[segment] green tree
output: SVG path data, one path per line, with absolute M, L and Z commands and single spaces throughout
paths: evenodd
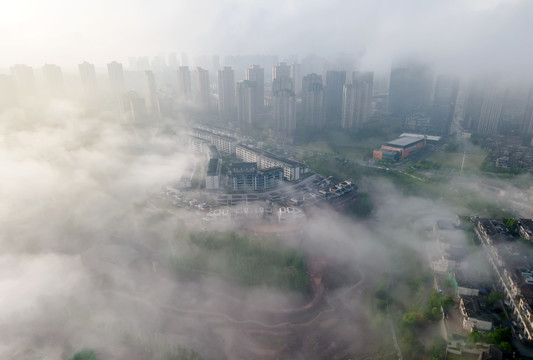
M 415 327 L 420 327 L 422 326 L 426 323 L 426 319 L 424 315 L 418 312 L 414 311 L 406 313 L 405 313 L 402 320 L 402 324 L 405 328 L 412 329 Z
M 507 342 L 511 341 L 511 332 L 509 328 L 507 328 L 497 327 L 492 333 L 488 334 L 488 341 L 499 346 L 503 342 Z
M 503 350 L 508 351 L 512 351 L 513 348 L 510 342 L 504 341 L 497 345 Z
M 493 305 L 498 302 L 504 299 L 504 294 L 501 292 L 491 292 L 487 299 L 487 302 L 491 305 Z
M 96 356 L 93 350 L 87 349 L 82 349 L 74 354 L 70 359 L 71 360 L 97 360 Z
M 432 344 L 428 350 L 428 355 L 430 360 L 444 360 L 446 357 L 446 348 L 447 344 L 446 342 L 442 337 L 436 336 L 433 340 Z
M 508 219 L 504 219 L 504 222 L 508 231 L 513 235 L 517 235 L 518 233 L 518 227 L 517 220 L 513 218 L 506 218 Z
M 483 333 L 479 332 L 477 329 L 473 329 L 468 336 L 467 340 L 469 341 L 467 342 L 474 343 L 483 342 L 485 341 L 485 337 Z
M 459 150 L 459 146 L 458 142 L 454 141 L 447 144 L 444 150 L 447 152 L 451 153 L 456 152 Z
M 444 296 L 441 302 L 441 304 L 444 310 L 447 311 L 454 306 L 454 302 L 455 303 L 452 297 L 448 295 L 446 296 Z

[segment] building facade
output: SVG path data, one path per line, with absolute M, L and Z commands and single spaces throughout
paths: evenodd
M 52 64 L 47 64 L 42 67 L 42 71 L 47 91 L 50 97 L 55 98 L 62 98 L 65 94 L 65 90 L 62 70 L 59 66 Z
M 288 66 L 285 62 L 281 62 L 272 67 L 272 82 L 277 79 L 282 77 L 286 77 L 292 80 L 291 77 L 291 72 L 289 64 Z
M 301 69 L 301 65 L 297 63 L 292 63 L 290 66 L 290 78 L 292 79 L 294 86 L 294 91 L 297 96 L 301 93 L 302 86 Z
M 159 106 L 157 90 L 155 78 L 153 71 L 144 71 L 143 83 L 144 97 L 145 102 L 146 110 L 148 114 L 158 116 L 160 112 L 159 111 Z
M 222 161 L 218 158 L 211 158 L 209 161 L 205 181 L 205 185 L 206 189 L 211 190 L 216 190 L 221 188 L 221 165 Z
M 373 72 L 355 71 L 352 75 L 352 85 L 354 89 L 353 103 L 354 101 L 353 121 L 350 123 L 354 125 L 351 128 L 358 130 L 360 126 L 368 122 L 371 115 L 372 107 L 373 85 Z M 344 107 L 343 109 L 343 116 L 344 114 Z
M 236 109 L 235 110 L 236 105 L 235 96 L 235 79 L 234 70 L 230 67 L 224 67 L 223 69 L 217 71 L 218 89 L 218 103 L 219 115 L 221 119 L 234 121 Z
M 493 134 L 497 132 L 501 117 L 504 98 L 504 90 L 499 86 L 495 84 L 485 89 L 477 127 L 477 132 L 484 135 Z
M 471 332 L 474 330 L 490 331 L 492 328 L 492 321 L 488 312 L 484 310 L 478 299 L 474 297 L 468 296 L 460 296 L 460 310 L 463 317 L 462 325 L 464 329 Z
M 533 84 L 530 88 L 528 97 L 526 105 L 524 111 L 521 129 L 522 133 L 533 134 Z
M 283 169 L 280 167 L 275 167 L 263 170 L 258 170 L 256 162 L 244 162 L 242 163 L 232 163 L 230 167 L 230 171 L 228 175 L 228 181 L 230 189 L 234 191 L 258 191 L 265 190 L 277 187 L 281 183 L 283 176 Z
M 197 67 L 195 70 L 195 103 L 199 106 L 201 110 L 205 111 L 209 110 L 210 104 L 210 99 L 209 76 L 209 72 L 203 68 Z
M 96 106 L 99 101 L 99 96 L 97 78 L 94 64 L 91 64 L 87 62 L 84 62 L 78 66 L 81 79 L 82 87 L 83 91 L 84 99 L 87 105 L 92 106 Z
M 296 98 L 293 89 L 293 84 L 291 78 L 284 76 L 282 76 L 275 79 L 272 86 L 273 92 L 273 118 L 276 135 L 280 140 L 291 141 L 293 137 L 296 126 Z
M 304 123 L 308 126 L 315 128 L 322 128 L 325 124 L 325 89 L 322 83 L 322 78 L 319 74 L 312 73 L 304 77 L 302 81 L 302 89 L 301 93 L 302 97 L 303 117 Z
M 18 64 L 11 67 L 10 71 L 15 85 L 18 97 L 21 100 L 25 99 L 29 97 L 37 95 L 37 89 L 34 72 L 33 68 L 29 66 L 21 64 Z
M 178 78 L 177 91 L 178 99 L 181 101 L 189 101 L 192 96 L 191 84 L 190 71 L 188 66 L 178 66 L 178 73 L 177 80 Z
M 257 99 L 256 95 L 257 87 L 255 82 L 247 80 L 243 80 L 245 81 L 238 82 L 236 87 L 237 105 L 237 123 L 240 129 L 247 131 L 252 128 L 256 121 L 256 115 L 257 111 L 256 104 Z
M 255 95 L 255 107 L 257 112 L 262 112 L 264 105 L 264 91 L 265 87 L 264 74 L 264 69 L 257 65 L 252 65 L 250 68 L 246 69 L 246 80 L 255 82 L 256 86 Z
M 430 68 L 425 64 L 411 61 L 399 64 L 395 64 L 391 70 L 389 86 L 389 100 L 388 109 L 390 114 L 399 117 L 404 118 L 413 114 L 418 113 L 425 114 L 429 112 L 433 79 L 433 75 Z
M 341 116 L 341 127 L 353 131 L 358 131 L 360 124 L 357 118 L 357 114 L 356 109 L 357 101 L 356 97 L 357 93 L 356 90 L 356 86 L 351 81 L 346 84 L 343 87 L 342 115 Z
M 426 138 L 421 138 L 404 136 L 386 143 L 382 145 L 380 149 L 374 150 L 373 155 L 374 160 L 403 160 L 412 154 L 420 150 L 426 146 Z
M 449 134 L 454 116 L 459 86 L 459 80 L 456 76 L 450 75 L 439 75 L 436 80 L 433 102 L 430 119 L 430 131 L 435 134 L 445 136 Z
M 193 136 L 208 141 L 211 145 L 215 145 L 219 151 L 229 154 L 235 154 L 237 144 L 237 140 L 232 137 L 220 134 L 215 134 L 211 132 L 197 128 L 193 128 Z
M 120 63 L 114 61 L 107 64 L 107 68 L 110 86 L 111 91 L 112 95 L 116 97 L 119 96 L 125 92 L 125 83 L 123 67 Z
M 326 97 L 325 101 L 326 105 L 326 122 L 329 124 L 334 124 L 338 126 L 341 122 L 342 113 L 343 93 L 343 88 L 346 82 L 346 71 L 327 71 L 326 78 Z
M 277 167 L 283 168 L 283 177 L 290 181 L 299 180 L 301 176 L 309 171 L 308 167 L 304 164 L 287 159 L 282 158 L 276 155 L 263 150 L 250 147 L 239 143 L 236 147 L 236 157 L 244 162 L 250 163 L 252 162 L 257 164 L 258 168 L 262 170 Z

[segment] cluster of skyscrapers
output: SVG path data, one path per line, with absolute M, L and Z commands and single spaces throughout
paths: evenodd
M 150 65 L 149 58 L 131 58 L 129 70 L 125 70 L 122 64 L 115 61 L 107 64 L 107 79 L 102 80 L 102 74 L 97 73 L 94 64 L 84 62 L 78 66 L 79 76 L 77 94 L 89 108 L 104 107 L 112 103 L 116 104 L 124 115 L 137 121 L 164 116 L 172 116 L 180 105 L 193 107 L 211 117 L 216 111 L 221 123 L 231 123 L 246 133 L 257 127 L 267 130 L 278 139 L 292 141 L 298 120 L 304 126 L 318 129 L 328 125 L 334 125 L 355 130 L 369 118 L 371 110 L 372 88 L 372 73 L 354 73 L 352 79 L 346 83 L 346 71 L 327 71 L 326 84 L 322 83 L 322 76 L 312 72 L 301 78 L 301 65 L 297 63 L 276 62 L 272 67 L 272 77 L 265 80 L 265 68 L 259 65 L 252 65 L 244 70 L 244 80 L 236 81 L 235 70 L 228 65 L 216 70 L 216 81 L 211 81 L 209 70 L 197 66 L 192 74 L 184 58 L 179 66 L 177 59 L 165 61 L 161 58 L 154 59 Z M 11 75 L 3 75 L 0 79 L 0 90 L 3 96 L 1 106 L 24 102 L 39 94 L 34 68 L 24 65 L 16 65 L 11 68 Z M 59 66 L 48 64 L 42 67 L 41 71 L 44 88 L 40 93 L 45 93 L 54 98 L 68 97 L 73 94 L 66 84 L 64 74 Z M 214 57 L 213 68 L 219 65 Z
M 189 69 L 187 54 L 182 54 L 180 62 L 175 54 L 167 58 L 156 57 L 150 62 L 148 57 L 131 58 L 127 71 L 118 61 L 107 64 L 107 78 L 90 63 L 84 62 L 78 66 L 79 78 L 64 74 L 59 66 L 47 63 L 36 73 L 44 86 L 39 87 L 34 69 L 25 65 L 12 65 L 10 75 L 0 75 L 0 107 L 23 104 L 44 93 L 50 98 L 70 97 L 74 94 L 90 108 L 115 106 L 127 117 L 137 121 L 175 115 L 179 108 L 193 108 L 206 118 L 226 124 L 231 124 L 246 134 L 254 129 L 268 130 L 270 135 L 282 141 L 291 141 L 297 127 L 316 129 L 327 127 L 339 127 L 355 133 L 377 112 L 381 116 L 401 118 L 406 128 L 422 133 L 445 136 L 451 132 L 453 119 L 461 121 L 465 128 L 477 133 L 491 134 L 496 132 L 503 121 L 511 117 L 520 118 L 522 133 L 533 133 L 533 89 L 520 110 L 508 108 L 509 89 L 495 76 L 478 77 L 462 83 L 455 75 L 443 74 L 435 77 L 431 67 L 424 63 L 413 61 L 393 64 L 389 78 L 375 76 L 372 72 L 340 70 L 328 70 L 328 64 L 321 57 L 307 56 L 302 63 L 277 62 L 277 57 L 267 56 L 245 57 L 229 57 L 225 59 L 226 66 L 222 67 L 216 55 L 207 66 Z M 243 62 L 255 61 L 272 64 L 272 77 L 265 78 L 265 67 L 257 64 L 245 68 Z M 240 72 L 227 65 L 232 63 Z M 342 59 L 349 64 L 353 59 Z
M 449 74 L 442 74 L 435 77 L 430 67 L 424 63 L 412 62 L 395 64 L 391 69 L 388 100 L 388 114 L 404 119 L 406 128 L 422 133 L 445 136 L 453 132 L 452 123 L 456 120 L 464 129 L 474 133 L 489 135 L 497 134 L 503 124 L 508 123 L 517 127 L 523 133 L 533 133 L 533 87 L 528 98 L 516 94 L 520 84 L 506 83 L 505 78 L 496 74 L 477 75 L 463 82 L 456 76 Z
M 264 69 L 257 65 L 253 65 L 246 70 L 246 79 L 236 83 L 236 90 L 237 124 L 242 129 L 249 129 L 258 123 L 264 121 L 270 121 L 276 137 L 283 140 L 290 140 L 294 136 L 297 120 L 304 127 L 318 129 L 328 126 L 341 126 L 346 129 L 357 131 L 360 125 L 368 121 L 372 112 L 373 80 L 373 72 L 354 72 L 350 81 L 346 82 L 346 71 L 326 71 L 326 84 L 323 83 L 321 74 L 311 73 L 301 77 L 301 66 L 297 63 L 288 64 L 282 61 L 272 67 L 272 80 L 269 94 L 265 97 L 265 84 Z M 223 77 L 221 73 L 232 74 L 232 70 L 228 68 L 219 71 L 219 90 L 221 94 L 232 93 L 231 84 L 226 85 L 221 79 L 231 78 L 231 74 Z M 231 112 L 224 108 L 225 102 L 219 101 L 219 110 L 221 117 Z

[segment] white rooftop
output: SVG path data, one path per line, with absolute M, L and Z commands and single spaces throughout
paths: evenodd
M 422 138 L 426 138 L 426 140 L 433 141 L 440 141 L 441 137 L 439 136 L 433 136 L 420 134 L 406 133 L 402 133 L 399 137 L 405 137 Z

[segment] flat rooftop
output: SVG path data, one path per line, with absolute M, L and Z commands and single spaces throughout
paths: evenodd
M 230 166 L 231 172 L 234 174 L 252 173 L 257 172 L 257 164 L 254 162 L 239 162 L 237 163 L 231 163 Z
M 492 321 L 492 314 L 485 303 L 479 298 L 474 297 L 470 296 L 461 296 L 466 311 L 469 317 L 473 317 L 482 320 L 488 321 Z
M 253 152 L 254 152 L 259 155 L 263 155 L 263 156 L 279 162 L 284 163 L 290 166 L 305 166 L 305 164 L 294 161 L 277 155 L 262 149 L 255 148 L 242 144 L 238 144 L 237 146 Z
M 532 231 L 533 231 L 533 220 L 531 219 L 519 219 L 519 223 L 526 229 Z
M 218 138 L 227 140 L 233 142 L 237 142 L 237 139 L 233 137 L 221 134 L 214 133 L 210 131 L 198 128 L 193 128 L 194 133 L 197 134 L 204 134 Z
M 429 141 L 433 141 L 437 142 L 441 140 L 441 137 L 439 136 L 433 136 L 420 134 L 406 133 L 402 133 L 399 138 L 404 137 L 422 138 L 426 138 Z
M 417 143 L 424 140 L 423 138 L 410 137 L 406 136 L 405 137 L 401 137 L 391 141 L 385 143 L 384 145 L 388 146 L 407 147 L 409 146 Z

